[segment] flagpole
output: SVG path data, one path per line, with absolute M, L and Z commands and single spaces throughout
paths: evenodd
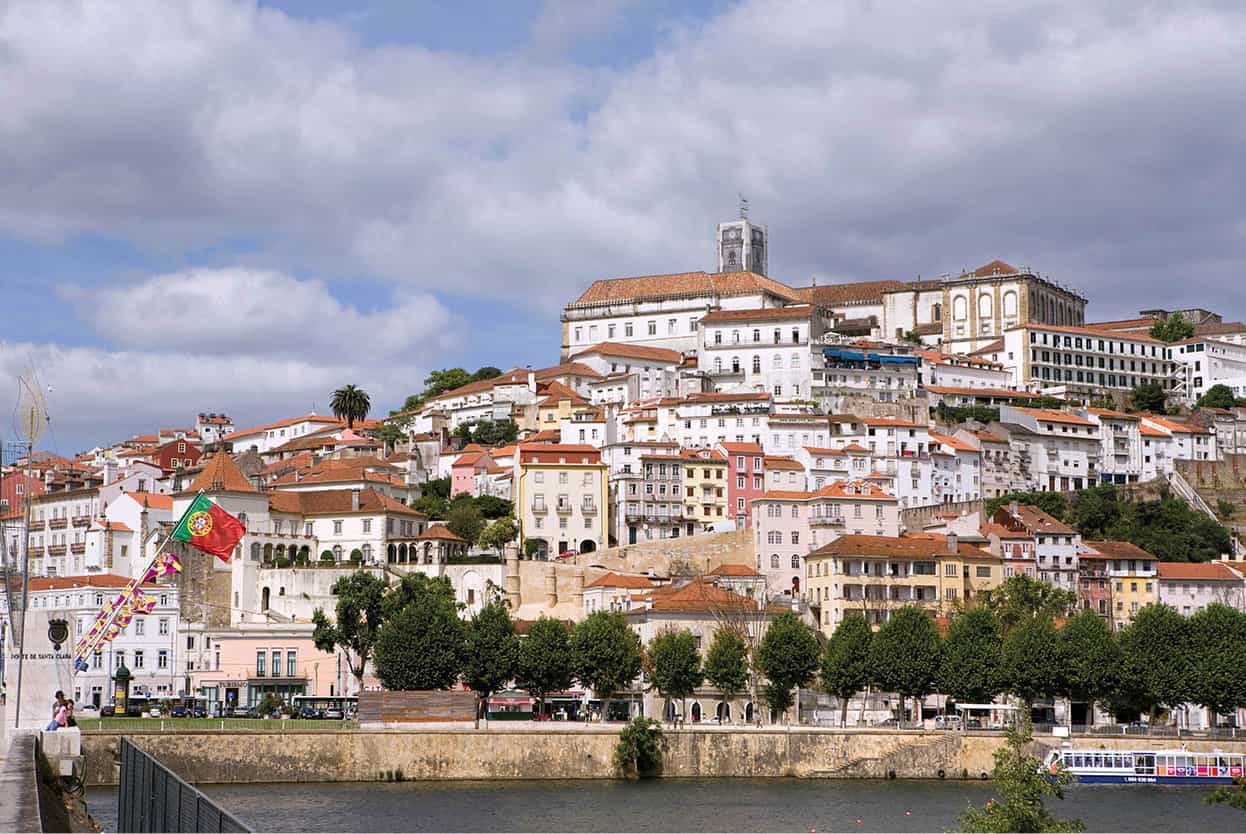
M 197 499 L 205 494 L 203 490 L 199 490 L 194 499 L 188 504 L 186 509 L 173 527 L 171 532 L 164 537 L 152 558 L 136 580 L 135 588 L 141 588 L 143 577 L 154 566 L 173 536 L 186 518 Z M 99 632 L 94 639 L 88 640 L 84 643 L 81 649 L 75 652 L 75 660 L 87 658 L 114 622 L 122 606 L 117 604 L 106 618 Z

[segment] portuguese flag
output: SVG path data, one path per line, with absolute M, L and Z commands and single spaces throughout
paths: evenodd
M 223 510 L 201 493 L 196 497 L 173 533 L 172 538 L 214 555 L 225 561 L 229 561 L 234 548 L 245 533 L 245 527 L 238 519 Z

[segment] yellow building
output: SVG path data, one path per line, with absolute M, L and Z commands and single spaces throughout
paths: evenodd
M 907 605 L 918 605 L 936 616 L 951 614 L 961 604 L 985 590 L 999 586 L 1003 580 L 1003 559 L 977 547 L 958 541 L 957 536 L 919 535 L 894 537 L 848 534 L 806 555 L 806 584 L 809 602 L 820 609 L 819 626 L 829 636 L 850 609 L 861 612 L 875 629 L 888 619 L 893 611 Z
M 728 521 L 732 517 L 727 515 L 727 457 L 721 453 L 707 449 L 686 449 L 681 452 L 684 468 L 684 493 L 685 517 L 700 523 L 703 531 L 709 531 L 714 524 Z
M 608 546 L 608 469 L 596 448 L 586 445 L 543 444 L 519 445 L 515 465 L 515 509 L 522 543 L 532 540 L 538 544 L 534 558 L 547 558 L 571 551 L 586 553 Z
M 595 415 L 601 413 L 588 400 L 567 386 L 555 381 L 544 385 L 537 403 L 538 423 L 540 430 L 558 429 L 562 420 L 572 419 L 578 415 Z
M 1102 573 L 1106 574 L 1109 587 L 1107 597 L 1108 617 L 1118 630 L 1131 623 L 1138 611 L 1150 604 L 1159 602 L 1158 559 L 1152 554 L 1129 542 L 1110 541 L 1083 541 L 1084 549 L 1091 551 L 1091 556 L 1082 555 L 1087 561 L 1102 560 Z

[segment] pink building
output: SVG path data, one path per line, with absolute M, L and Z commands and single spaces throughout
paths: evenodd
M 257 706 L 266 694 L 275 694 L 289 704 L 295 695 L 344 695 L 353 692 L 354 681 L 344 658 L 322 652 L 316 648 L 307 628 L 273 625 L 240 631 L 209 632 L 187 638 L 202 642 L 202 650 L 188 648 L 187 654 L 199 660 L 190 660 L 191 691 L 207 699 L 209 712 L 213 714 L 216 708 Z
M 727 478 L 728 514 L 735 519 L 736 529 L 747 529 L 752 527 L 752 502 L 765 492 L 764 473 L 764 450 L 758 443 L 722 442 L 715 448 L 727 458 Z
M 21 508 L 28 493 L 38 496 L 44 494 L 46 490 L 43 481 L 33 477 L 29 478 L 22 472 L 14 472 L 0 476 L 0 513 L 10 510 Z
M 497 465 L 494 460 L 487 451 L 477 444 L 470 444 L 464 448 L 462 454 L 452 463 L 450 472 L 451 482 L 450 494 L 453 496 L 462 493 L 477 495 L 478 477 Z

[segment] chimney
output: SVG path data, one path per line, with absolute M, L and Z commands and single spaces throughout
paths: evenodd
M 1009 511 L 1014 517 L 1018 515 L 1019 511 L 1019 505 L 1018 501 L 1014 500 L 1009 503 Z
M 958 535 L 954 532 L 949 532 L 946 536 L 947 547 L 949 554 L 954 554 L 958 553 Z
M 117 480 L 117 466 L 114 460 L 110 459 L 105 461 L 103 469 L 103 485 L 106 486 L 111 484 Z
M 351 510 L 354 512 L 358 512 L 360 508 L 360 489 L 352 489 L 351 494 Z
M 535 394 L 536 390 L 536 383 L 534 371 L 528 369 L 527 376 L 527 386 L 530 392 Z

